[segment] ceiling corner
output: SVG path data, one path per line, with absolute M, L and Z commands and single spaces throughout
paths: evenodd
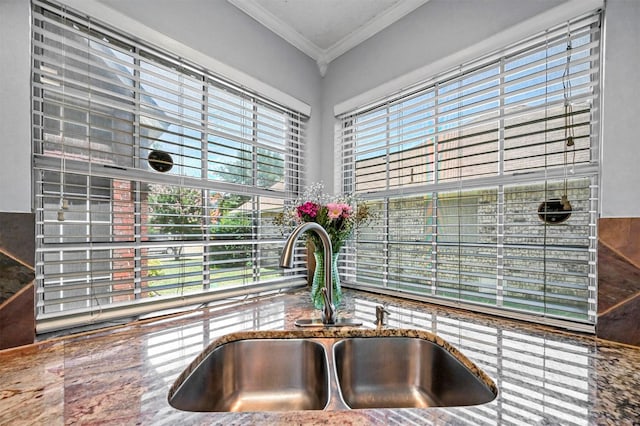
M 305 37 L 296 31 L 289 25 L 267 10 L 255 0 L 226 0 L 231 4 L 241 10 L 264 26 L 313 59 L 318 61 L 323 59 L 323 51 Z
M 430 0 L 401 0 L 395 5 L 382 13 L 362 27 L 358 28 L 346 36 L 324 51 L 324 60 L 328 63 L 365 41 L 429 1 Z
M 376 2 L 369 0 L 327 0 L 323 3 L 318 0 L 226 0 L 231 4 L 314 60 L 322 77 L 326 74 L 327 68 L 332 61 L 396 22 L 430 0 L 380 0 Z

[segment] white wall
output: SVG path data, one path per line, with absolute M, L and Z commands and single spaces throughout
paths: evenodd
M 597 1 L 585 0 L 552 0 L 540 1 L 518 0 L 431 0 L 414 12 L 331 63 L 323 83 L 323 120 L 320 147 L 317 153 L 323 164 L 330 164 L 333 160 L 334 105 L 349 103 L 355 98 L 364 99 L 379 86 L 384 85 L 391 89 L 394 81 L 402 83 L 415 83 L 445 69 L 437 69 L 438 64 L 447 64 L 447 70 L 455 65 L 449 58 L 469 60 L 482 54 L 483 49 L 496 50 L 500 41 L 534 28 L 537 23 L 549 22 L 549 26 L 562 23 L 574 9 L 596 7 Z M 640 68 L 640 0 L 608 0 L 606 12 L 606 45 L 604 95 L 603 157 L 600 200 L 602 217 L 640 217 L 640 94 L 640 79 L 636 77 Z M 329 169 L 323 167 L 320 178 L 326 183 L 334 181 Z
M 147 40 L 155 41 L 143 27 L 159 32 L 169 39 L 217 60 L 223 68 L 213 70 L 226 75 L 228 66 L 241 73 L 247 74 L 310 105 L 318 103 L 320 81 L 314 61 L 232 5 L 225 0 L 137 0 L 133 1 L 113 0 L 58 0 L 87 12 L 98 11 L 102 14 L 96 17 Z M 94 3 L 105 5 L 120 15 L 106 17 L 99 7 L 92 7 Z M 171 49 L 177 54 L 182 54 L 179 46 Z M 134 20 L 133 25 L 127 25 L 126 18 Z M 226 76 L 235 80 L 233 75 Z
M 188 7 L 189 0 L 102 0 L 100 4 L 107 5 L 117 13 L 127 16 L 192 48 L 310 105 L 312 109 L 312 119 L 308 127 L 309 161 L 308 174 L 310 181 L 323 180 L 330 189 L 333 183 L 333 109 L 335 105 L 407 75 L 415 77 L 417 71 L 486 41 L 488 46 L 496 34 L 521 26 L 523 21 L 568 2 L 561 0 L 431 0 L 414 12 L 331 63 L 325 78 L 320 80 L 315 62 L 223 0 L 211 0 L 204 11 Z M 603 155 L 601 197 L 603 217 L 640 217 L 640 108 L 640 79 L 635 77 L 640 67 L 640 0 L 608 0 L 607 7 L 604 107 Z M 0 211 L 25 212 L 31 210 L 30 65 L 29 1 L 25 0 L 0 0 L 0 11 L 0 104 Z M 69 6 L 96 3 L 95 0 L 68 0 Z
M 606 9 L 605 38 L 606 47 L 605 58 L 603 121 L 603 163 L 601 179 L 601 217 L 640 217 L 640 79 L 638 75 L 640 71 L 640 0 L 609 0 Z
M 525 20 L 561 4 L 564 0 L 531 1 L 527 0 L 430 0 L 424 5 L 331 63 L 323 82 L 323 106 L 324 114 L 321 139 L 325 148 L 323 162 L 333 158 L 333 152 L 328 149 L 332 145 L 333 133 L 333 106 L 390 81 L 412 73 L 415 83 L 434 74 L 416 75 L 416 70 L 458 54 L 471 46 L 478 48 L 478 44 L 507 29 L 519 25 Z M 473 51 L 467 61 L 487 52 Z M 333 179 L 330 175 L 324 175 L 325 182 Z M 441 69 L 434 72 L 443 72 L 447 69 Z M 487 46 L 489 50 L 497 47 Z
M 313 143 L 320 138 L 320 78 L 314 61 L 224 0 L 197 1 L 185 0 L 137 0 L 133 1 L 111 0 L 61 0 L 67 5 L 125 30 L 135 36 L 159 44 L 173 52 L 196 62 L 204 58 L 212 70 L 249 87 L 269 96 L 276 95 L 294 104 L 298 101 L 311 106 L 312 116 L 307 129 L 307 137 Z M 0 68 L 2 81 L 0 92 L 0 211 L 31 212 L 31 192 L 30 61 L 30 2 L 26 0 L 0 0 Z
M 220 66 L 211 66 L 212 70 L 217 71 L 235 81 L 237 72 L 246 74 L 311 106 L 311 116 L 307 128 L 307 141 L 310 146 L 319 145 L 322 121 L 321 80 L 315 61 L 308 57 L 225 0 L 137 0 L 133 1 L 113 0 L 98 0 L 115 11 L 165 35 L 170 39 L 215 59 Z M 310 182 L 316 181 L 314 156 L 309 154 L 307 171 Z M 87 4 L 96 0 L 61 0 L 82 10 L 87 10 Z M 132 27 L 127 26 L 126 31 L 137 32 L 145 41 L 149 38 L 147 32 L 137 29 L 134 22 Z M 125 19 L 116 17 L 111 24 L 121 29 Z M 248 81 L 247 86 L 256 90 L 255 85 Z
M 0 212 L 31 212 L 31 184 L 30 70 L 30 2 L 23 0 L 0 0 L 0 170 Z

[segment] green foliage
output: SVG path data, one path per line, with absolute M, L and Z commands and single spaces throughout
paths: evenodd
M 254 173 L 254 153 L 244 149 L 239 149 L 235 151 L 235 156 L 237 160 L 222 164 L 217 164 L 212 170 L 217 174 L 217 179 L 228 182 L 251 186 L 254 184 L 254 175 L 255 173 L 255 185 L 262 188 L 269 188 L 282 181 L 284 177 L 284 161 L 283 154 L 262 148 L 256 148 L 255 154 L 256 160 Z
M 251 218 L 244 215 L 233 215 L 231 216 L 222 216 L 216 225 L 211 227 L 212 233 L 212 238 L 218 240 L 251 240 L 252 235 Z M 231 244 L 222 245 L 222 250 L 217 250 L 212 255 L 213 261 L 224 261 L 225 267 L 241 267 L 250 265 L 251 254 L 252 246 L 247 244 Z
M 195 237 L 196 233 L 206 238 L 207 225 L 211 239 L 228 241 L 229 243 L 219 247 L 211 254 L 212 260 L 220 262 L 218 268 L 245 267 L 251 260 L 252 244 L 233 244 L 234 240 L 252 240 L 252 212 L 246 213 L 240 208 L 250 201 L 251 197 L 247 195 L 211 193 L 208 200 L 203 198 L 207 191 L 166 185 L 152 184 L 149 188 L 148 202 L 150 214 L 148 220 L 150 225 L 148 234 L 169 235 L 182 240 Z M 260 187 L 270 187 L 283 180 L 284 170 L 283 155 L 258 147 L 256 152 L 257 164 L 253 165 L 254 153 L 244 150 L 238 150 L 236 162 L 220 164 L 215 171 L 217 178 L 227 182 L 249 185 L 253 184 L 255 172 L 255 183 Z M 206 217 L 207 211 L 210 216 Z
M 196 234 L 201 234 L 204 226 L 204 220 L 202 200 L 202 190 L 165 185 L 153 184 L 149 186 L 148 204 L 150 213 L 148 220 L 150 224 L 162 225 L 155 227 L 151 227 L 150 233 L 155 234 L 169 234 L 173 235 Z
M 161 276 L 165 273 L 164 272 L 161 268 L 162 266 L 162 262 L 158 259 L 150 259 L 147 261 L 148 267 L 148 276 L 151 277 L 157 277 Z

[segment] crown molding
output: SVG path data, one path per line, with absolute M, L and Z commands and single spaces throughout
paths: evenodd
M 322 49 L 295 30 L 288 24 L 283 21 L 266 9 L 255 0 L 227 0 L 232 4 L 275 33 L 292 45 L 316 61 L 321 76 L 324 77 L 330 62 L 400 19 L 425 3 L 430 0 L 402 0 L 390 8 L 375 17 L 370 21 L 349 34 L 326 49 Z
M 429 1 L 430 0 L 402 0 L 373 19 L 337 42 L 329 48 L 322 52 L 323 56 L 322 58 L 327 64 L 389 26 Z
M 432 76 L 474 59 L 498 50 L 546 29 L 560 24 L 581 14 L 590 12 L 605 6 L 605 0 L 569 0 L 565 2 L 503 30 L 461 50 L 411 71 L 334 105 L 334 116 L 338 117 L 369 104 L 381 101 L 391 95 L 410 88 L 425 80 L 425 76 Z
M 275 33 L 313 59 L 317 61 L 322 59 L 323 51 L 303 36 L 296 31 L 290 26 L 274 15 L 254 0 L 228 0 L 228 2 L 244 12 L 264 26 Z

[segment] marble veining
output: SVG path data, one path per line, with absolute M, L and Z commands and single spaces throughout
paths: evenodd
M 598 222 L 598 305 L 597 336 L 605 339 L 633 345 L 640 346 L 640 330 L 637 326 L 640 321 L 640 244 L 638 236 L 640 232 L 640 218 L 600 218 Z
M 34 298 L 33 284 L 35 276 L 34 270 L 35 240 L 35 213 L 18 213 L 0 212 L 0 349 L 8 348 L 33 343 L 35 335 L 35 313 L 33 308 Z
M 24 287 L 33 281 L 35 277 L 34 270 L 22 264 L 15 259 L 8 256 L 0 250 L 0 305 L 15 295 Z
M 22 263 L 16 258 L 10 256 L 3 252 L 4 248 L 0 247 L 0 350 L 12 347 L 33 343 L 35 335 L 35 315 L 33 307 L 34 299 L 34 287 L 33 282 L 35 275 L 32 268 Z
M 238 298 L 194 311 L 79 335 L 72 335 L 0 352 L 0 425 L 57 425 L 86 424 L 119 425 L 293 424 L 400 425 L 499 425 L 506 424 L 629 425 L 640 424 L 640 349 L 569 332 L 432 305 L 348 290 L 339 314 L 364 320 L 367 329 L 374 329 L 375 305 L 385 303 L 390 311 L 388 327 L 427 332 L 447 342 L 485 372 L 499 388 L 498 398 L 488 404 L 468 407 L 414 409 L 380 409 L 239 413 L 193 413 L 176 410 L 168 404 L 167 395 L 175 379 L 212 343 L 245 331 L 272 332 L 279 330 L 295 330 L 294 319 L 319 313 L 310 309 L 307 291 L 298 291 L 253 299 Z

